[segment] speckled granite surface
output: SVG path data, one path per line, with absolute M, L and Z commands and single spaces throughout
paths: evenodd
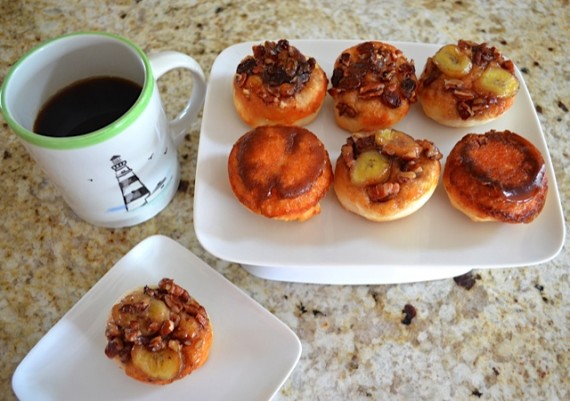
M 451 279 L 404 285 L 372 286 L 326 286 L 272 282 L 251 276 L 239 266 L 214 259 L 202 249 L 193 232 L 193 181 L 200 120 L 196 121 L 180 149 L 183 182 L 171 206 L 151 221 L 129 229 L 111 230 L 90 226 L 75 217 L 2 120 L 0 126 L 0 212 L 3 220 L 0 236 L 0 393 L 3 399 L 14 399 L 10 381 L 15 368 L 36 342 L 77 302 L 122 255 L 147 236 L 158 233 L 170 236 L 186 246 L 292 328 L 300 337 L 303 347 L 301 360 L 274 400 L 570 400 L 570 289 L 568 240 L 558 257 L 543 265 L 511 269 L 474 271 L 475 284 L 469 291 Z M 175 49 L 195 56 L 207 73 L 220 50 L 236 42 L 274 38 L 383 39 L 440 43 L 465 38 L 497 44 L 522 70 L 539 115 L 552 156 L 566 219 L 570 216 L 568 199 L 570 195 L 570 142 L 567 131 L 570 124 L 570 68 L 567 61 L 570 44 L 570 5 L 567 0 L 543 1 L 498 1 L 390 0 L 385 2 L 313 0 L 277 1 L 92 1 L 77 8 L 78 1 L 0 1 L 0 79 L 4 78 L 10 65 L 35 44 L 60 34 L 83 29 L 112 31 L 128 37 L 147 50 Z M 177 95 L 186 89 L 187 77 L 173 73 L 163 79 L 169 112 L 178 110 Z M 408 325 L 402 323 L 405 304 L 413 305 L 417 313 Z

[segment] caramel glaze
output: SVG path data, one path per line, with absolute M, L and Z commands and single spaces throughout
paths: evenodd
M 492 130 L 483 135 L 468 134 L 456 145 L 449 155 L 444 172 L 444 182 L 447 182 L 446 188 L 451 195 L 459 196 L 462 205 L 481 214 L 491 216 L 496 220 L 515 223 L 532 221 L 543 208 L 548 184 L 544 160 L 539 150 L 524 138 L 510 131 L 498 131 Z
M 228 162 L 229 176 L 233 192 L 240 201 L 251 210 L 269 217 L 278 217 L 301 213 L 314 207 L 326 193 L 332 180 L 332 169 L 327 151 L 321 141 L 310 131 L 300 126 L 260 126 L 244 134 L 233 146 Z
M 250 131 L 243 139 L 237 155 L 239 168 L 239 174 L 246 187 L 255 192 L 259 200 L 271 197 L 274 192 L 279 196 L 285 198 L 294 198 L 308 191 L 313 183 L 322 173 L 326 156 L 324 148 L 320 143 L 313 140 L 312 135 L 307 130 L 295 127 L 286 130 L 279 127 L 260 131 Z

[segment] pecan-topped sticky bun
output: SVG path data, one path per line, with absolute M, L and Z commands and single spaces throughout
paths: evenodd
M 545 204 L 548 188 L 545 162 L 540 151 L 530 141 L 515 133 L 507 130 L 503 131 L 492 130 L 482 134 L 467 134 L 454 146 L 447 158 L 442 178 L 444 187 L 453 206 L 476 222 L 493 221 L 509 223 L 529 223 L 535 220 L 542 210 Z
M 334 178 L 334 189 L 338 199 L 344 208 L 369 220 L 380 222 L 394 220 L 405 217 L 415 212 L 428 201 L 438 184 L 441 167 L 440 162 L 442 155 L 437 147 L 430 141 L 415 139 L 405 133 L 392 129 L 384 129 L 373 132 L 352 134 L 341 148 L 341 153 L 337 160 Z
M 409 111 L 411 105 L 417 101 L 416 90 L 417 80 L 413 61 L 409 61 L 400 50 L 391 45 L 376 41 L 365 42 L 344 50 L 336 60 L 331 81 L 332 87 L 328 90 L 334 101 L 334 111 L 337 125 L 350 132 L 369 131 L 390 127 L 405 117 Z
M 233 82 L 233 100 L 237 112 L 244 122 L 253 127 L 278 124 L 299 126 L 308 124 L 317 116 L 326 95 L 328 80 L 324 71 L 313 57 L 308 58 L 286 40 L 282 39 L 276 42 L 267 41 L 262 44 L 253 46 L 253 54 L 244 58 L 237 67 Z
M 200 367 L 206 362 L 213 339 L 212 325 L 205 309 L 181 287 L 171 279 L 163 278 L 156 287 L 146 286 L 127 295 L 112 307 L 105 332 L 107 342 L 105 353 L 108 357 L 117 361 L 124 369 L 127 375 L 139 381 L 156 384 L 167 384 L 182 378 Z
M 520 85 L 515 75 L 515 67 L 512 61 L 505 58 L 496 47 L 464 40 L 459 40 L 457 44 L 448 44 L 439 49 L 433 57 L 428 58 L 418 83 L 418 93 L 419 101 L 426 115 L 440 124 L 453 127 L 470 127 L 484 124 L 494 120 L 504 114 L 513 104 Z

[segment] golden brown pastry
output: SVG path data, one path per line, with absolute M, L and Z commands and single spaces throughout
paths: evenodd
M 171 279 L 163 278 L 156 287 L 146 286 L 127 295 L 114 305 L 107 323 L 105 334 L 107 339 L 105 353 L 108 357 L 117 361 L 124 369 L 127 375 L 142 382 L 157 384 L 167 384 L 182 378 L 200 367 L 206 362 L 213 339 L 213 329 L 206 310 L 181 287 Z
M 427 202 L 437 186 L 441 169 L 440 160 L 442 156 L 438 148 L 429 140 L 416 140 L 407 134 L 393 129 L 384 129 L 373 132 L 352 134 L 341 148 L 341 154 L 337 160 L 334 179 L 334 189 L 340 202 L 346 209 L 367 219 L 378 222 L 395 220 L 412 214 Z
M 233 82 L 233 101 L 238 114 L 244 122 L 253 127 L 272 124 L 295 125 L 305 125 L 311 122 L 317 115 L 325 98 L 328 81 L 325 73 L 313 57 L 307 58 L 286 40 L 280 40 L 276 42 L 267 41 L 263 44 L 254 46 L 252 55 L 245 57 L 238 65 Z
M 231 187 L 238 200 L 252 212 L 274 219 L 289 221 L 295 220 L 304 221 L 320 212 L 320 201 L 326 194 L 332 183 L 333 176 L 329 155 L 321 141 L 310 131 L 302 127 L 277 125 L 279 126 L 263 126 L 252 129 L 237 140 L 233 146 L 228 161 L 228 171 Z
M 418 83 L 418 93 L 419 101 L 426 115 L 440 124 L 453 127 L 470 127 L 480 125 L 494 120 L 504 114 L 512 105 L 519 88 L 519 82 L 515 75 L 515 68 L 513 62 L 507 59 L 494 47 L 489 46 L 485 43 L 480 44 L 460 39 L 457 44 L 451 44 L 444 46 L 432 57 L 428 58 Z
M 407 60 L 403 53 L 398 49 L 386 43 L 375 41 L 365 42 L 344 50 L 336 60 L 331 81 L 333 87 L 328 90 L 334 101 L 334 112 L 337 125 L 350 132 L 371 131 L 392 126 L 405 117 L 409 111 L 411 105 L 417 101 L 416 92 L 417 79 L 413 62 Z
M 530 223 L 539 215 L 543 208 L 547 196 L 548 184 L 544 160 L 539 150 L 526 139 L 510 131 L 498 131 L 492 130 L 484 134 L 466 134 L 453 148 L 446 161 L 443 176 L 443 184 L 452 205 L 476 222 L 497 221 L 509 223 Z

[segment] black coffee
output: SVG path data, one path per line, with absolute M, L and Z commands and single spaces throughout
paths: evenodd
M 76 82 L 63 89 L 50 98 L 42 107 L 36 119 L 34 126 L 34 132 L 42 135 L 54 137 L 67 137 L 85 134 L 103 128 L 116 120 L 126 113 L 136 101 L 142 89 L 140 85 L 125 79 L 114 77 L 94 77 Z

